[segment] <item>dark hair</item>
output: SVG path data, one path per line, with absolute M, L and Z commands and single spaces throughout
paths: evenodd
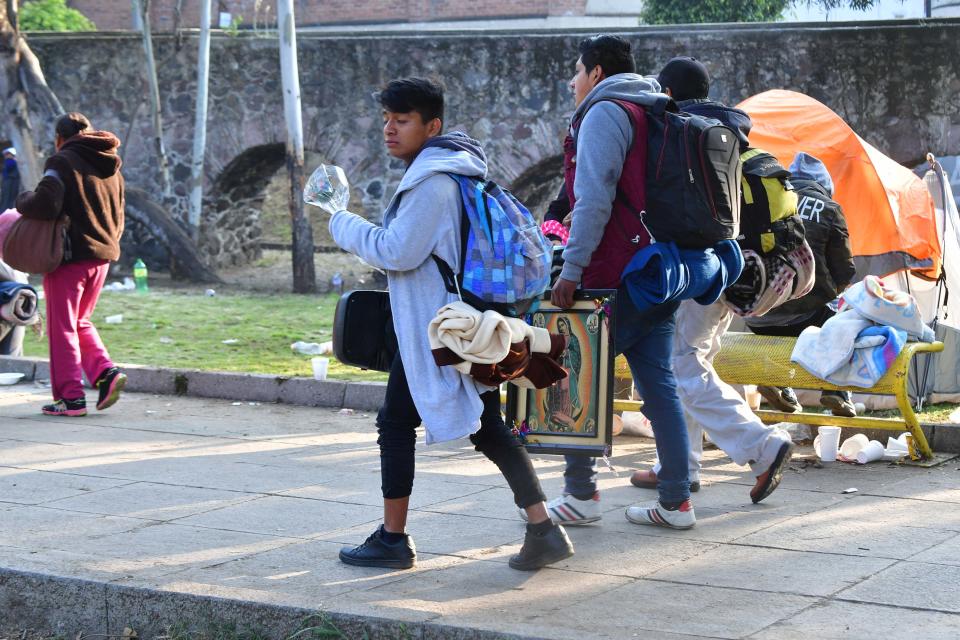
M 439 84 L 427 79 L 415 77 L 409 77 L 391 81 L 382 89 L 379 95 L 379 100 L 382 107 L 387 110 L 396 113 L 406 113 L 417 112 L 425 124 L 436 118 L 443 120 L 444 112 L 444 94 L 443 89 Z
M 693 99 L 704 99 L 708 97 L 709 91 L 709 75 L 705 65 L 694 57 L 681 56 L 671 59 L 663 68 L 658 75 L 658 81 L 664 91 L 669 88 L 674 100 L 678 102 Z
M 603 73 L 607 77 L 622 73 L 634 73 L 636 69 L 635 62 L 631 52 L 631 46 L 629 42 L 619 36 L 606 34 L 600 34 L 582 40 L 578 46 L 582 62 L 588 73 L 599 65 Z
M 64 141 L 79 133 L 88 129 L 92 129 L 92 125 L 86 116 L 78 112 L 71 112 L 61 116 L 56 122 L 55 131 Z

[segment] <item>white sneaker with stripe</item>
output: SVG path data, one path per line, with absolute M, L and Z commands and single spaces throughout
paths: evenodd
M 547 502 L 547 510 L 553 522 L 558 524 L 575 526 L 588 524 L 599 521 L 602 517 L 599 492 L 595 492 L 592 498 L 585 500 L 580 500 L 569 494 L 564 494 Z M 520 514 L 523 519 L 528 520 L 525 511 L 521 509 Z
M 695 525 L 696 521 L 694 510 L 689 498 L 675 510 L 667 510 L 658 501 L 636 505 L 627 508 L 625 515 L 630 522 L 637 524 L 652 525 L 675 529 L 690 529 Z

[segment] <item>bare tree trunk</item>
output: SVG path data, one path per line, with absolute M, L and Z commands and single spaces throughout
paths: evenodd
M 175 39 L 175 47 L 178 52 L 182 48 L 182 34 L 181 30 L 182 14 L 182 8 L 183 0 L 177 0 L 174 8 L 173 25 L 173 31 Z
M 286 162 L 291 184 L 289 203 L 292 235 L 293 289 L 297 293 L 311 293 L 316 291 L 316 279 L 314 263 L 314 245 L 311 225 L 304 213 L 303 193 L 304 181 L 304 154 L 302 121 L 293 0 L 277 0 L 278 27 L 280 43 L 280 56 L 285 116 L 287 129 Z
M 127 187 L 125 191 L 126 197 L 126 216 L 147 228 L 151 235 L 167 248 L 169 254 L 171 275 L 175 278 L 184 278 L 194 282 L 222 282 L 215 272 L 204 263 L 198 252 L 196 243 L 190 238 L 164 208 L 151 201 L 147 193 L 139 189 Z
M 30 109 L 39 117 L 50 120 L 63 113 L 62 107 L 54 94 L 47 85 L 37 60 L 18 30 L 17 20 L 18 0 L 3 0 L 0 4 L 0 103 L 8 124 L 10 137 L 17 151 L 23 187 L 32 189 L 39 180 L 41 172 L 41 159 L 36 143 L 37 133 L 31 122 Z
M 24 187 L 32 189 L 39 180 L 41 169 L 40 154 L 36 145 L 37 133 L 31 125 L 30 113 L 41 119 L 51 121 L 64 112 L 59 100 L 46 83 L 39 62 L 19 33 L 16 24 L 17 0 L 0 0 L 0 101 L 7 124 L 7 130 L 18 152 L 18 159 Z M 126 190 L 127 214 L 148 228 L 153 236 L 168 248 L 171 256 L 171 272 L 175 275 L 202 282 L 220 282 L 216 273 L 204 264 L 197 252 L 196 245 L 162 207 L 150 201 L 146 193 L 128 186 Z
M 208 92 L 211 18 L 211 0 L 201 0 L 201 27 L 198 56 L 198 77 L 195 122 L 194 144 L 191 162 L 191 179 L 188 218 L 191 235 L 196 240 L 199 236 L 199 229 L 201 220 L 206 136 L 206 126 L 208 106 Z
M 134 11 L 142 17 L 142 27 L 143 45 L 146 59 L 147 75 L 149 87 L 151 108 L 154 132 L 154 139 L 158 161 L 161 186 L 164 199 L 171 198 L 172 190 L 166 153 L 163 138 L 163 130 L 161 106 L 155 60 L 153 51 L 149 12 L 149 0 L 132 0 Z

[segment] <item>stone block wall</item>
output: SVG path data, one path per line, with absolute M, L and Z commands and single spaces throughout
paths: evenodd
M 405 169 L 383 151 L 380 113 L 372 93 L 391 78 L 415 74 L 439 78 L 447 88 L 447 129 L 462 129 L 485 143 L 492 178 L 546 198 L 560 169 L 557 158 L 573 106 L 568 84 L 576 58 L 576 43 L 585 34 L 569 32 L 507 33 L 487 32 L 435 35 L 381 33 L 350 37 L 301 34 L 299 52 L 306 147 L 316 158 L 343 166 L 354 187 L 351 209 L 377 220 Z M 712 96 L 731 104 L 770 88 L 786 88 L 806 93 L 830 106 L 864 138 L 901 163 L 914 167 L 929 150 L 940 156 L 960 155 L 960 66 L 960 21 L 944 20 L 823 29 L 806 27 L 648 28 L 622 32 L 634 43 L 639 70 L 653 73 L 675 54 L 695 55 L 706 62 L 713 78 Z M 252 34 L 213 37 L 206 173 L 205 244 L 221 265 L 255 257 L 260 234 L 256 211 L 267 183 L 280 166 L 277 155 L 285 141 L 277 42 L 273 37 Z M 59 34 L 30 37 L 50 84 L 67 109 L 84 111 L 98 127 L 115 131 L 123 140 L 124 171 L 130 184 L 159 194 L 140 38 L 134 34 L 67 36 Z M 197 42 L 191 35 L 178 44 L 172 37 L 157 36 L 155 42 L 165 122 L 165 142 L 171 158 L 177 198 L 171 209 L 180 216 L 185 211 L 193 137 Z M 51 132 L 38 122 L 38 134 L 49 147 Z
M 300 26 L 398 21 L 411 22 L 442 20 L 543 16 L 584 15 L 587 0 L 297 0 L 293 6 Z M 71 0 L 70 5 L 84 13 L 102 30 L 124 30 L 132 27 L 131 3 L 127 0 Z M 242 17 L 241 25 L 246 26 L 272 24 L 276 15 L 273 0 L 222 0 L 214 3 L 214 27 L 220 10 Z M 163 31 L 173 29 L 175 0 L 151 0 L 151 23 L 154 30 Z M 181 24 L 185 28 L 199 28 L 200 2 L 183 2 Z

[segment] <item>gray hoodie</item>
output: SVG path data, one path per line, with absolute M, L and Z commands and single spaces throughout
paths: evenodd
M 591 91 L 575 111 L 572 122 L 582 119 L 578 129 L 571 127 L 570 132 L 576 144 L 576 176 L 574 184 L 575 203 L 573 208 L 570 238 L 563 253 L 564 265 L 560 277 L 579 283 L 584 269 L 588 266 L 609 221 L 622 169 L 633 139 L 633 130 L 629 117 L 623 109 L 609 100 L 622 100 L 649 107 L 662 97 L 657 79 L 625 73 L 606 78 Z
M 329 229 L 334 241 L 342 248 L 357 255 L 368 263 L 387 272 L 395 330 L 412 398 L 424 424 L 427 444 L 461 438 L 477 431 L 483 406 L 478 394 L 487 389 L 476 384 L 472 378 L 449 367 L 438 367 L 432 357 L 426 328 L 439 309 L 457 298 L 446 291 L 438 269 L 430 256 L 435 253 L 455 270 L 459 270 L 461 197 L 458 184 L 446 172 L 485 178 L 487 168 L 478 145 L 463 134 L 451 134 L 431 141 L 409 166 L 384 214 L 382 228 L 349 211 L 337 212 L 330 220 Z

